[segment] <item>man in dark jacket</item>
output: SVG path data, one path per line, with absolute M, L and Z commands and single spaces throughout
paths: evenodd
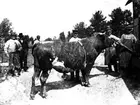
M 28 42 L 29 38 L 28 35 L 23 36 L 23 35 L 21 32 L 19 35 L 19 40 L 22 46 L 22 49 L 20 53 L 20 63 L 21 69 L 24 69 L 22 70 L 27 71 L 28 67 L 27 68 L 27 63 L 28 49 Z
M 108 66 L 109 71 L 107 72 L 112 72 L 112 66 L 114 68 L 115 72 L 118 72 L 117 62 L 118 60 L 117 50 L 115 46 L 116 46 L 114 42 L 113 46 L 105 49 L 105 54 L 104 52 L 105 58 L 105 65 L 109 65 Z M 114 35 L 112 35 L 112 30 L 110 26 L 107 27 L 107 32 L 106 33 L 110 38 L 115 40 L 115 42 L 119 42 L 120 40 L 120 38 L 119 38 Z

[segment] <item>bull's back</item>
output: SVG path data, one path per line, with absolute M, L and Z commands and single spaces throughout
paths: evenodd
M 51 46 L 53 46 L 51 44 L 47 45 L 43 44 L 40 44 L 36 46 L 33 50 L 34 63 L 34 67 L 35 66 L 43 70 L 51 69 L 52 67 L 52 65 L 50 61 L 50 57 L 52 56 L 52 50 Z
M 72 68 L 79 68 L 83 66 L 83 63 L 85 59 L 85 50 L 82 45 L 78 42 L 72 42 L 68 43 L 64 43 L 66 44 L 62 46 L 61 51 L 59 55 L 59 60 L 64 61 L 64 65 L 67 67 Z

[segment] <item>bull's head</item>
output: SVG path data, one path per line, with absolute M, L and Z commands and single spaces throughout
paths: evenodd
M 98 37 L 100 39 L 103 44 L 103 48 L 111 47 L 111 46 L 114 42 L 114 40 L 104 33 L 99 33 L 95 36 Z

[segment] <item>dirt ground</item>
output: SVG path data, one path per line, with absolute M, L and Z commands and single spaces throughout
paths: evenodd
M 31 79 L 33 72 L 33 66 L 29 66 L 31 67 L 28 70 L 28 72 L 24 72 L 18 77 L 8 77 L 8 80 L 4 80 L 6 81 L 0 83 L 0 105 L 47 105 L 45 104 L 52 105 L 102 105 L 138 105 L 138 92 L 130 90 L 134 90 L 129 88 L 125 81 L 121 78 L 117 78 L 113 76 L 109 75 L 105 75 L 104 72 L 96 68 L 93 68 L 90 74 L 90 79 L 89 79 L 91 86 L 89 87 L 84 87 L 79 84 L 77 84 L 73 82 L 67 81 L 63 81 L 62 77 L 61 79 L 62 74 L 57 72 L 54 70 L 52 70 L 46 84 L 47 86 L 47 93 L 48 95 L 46 99 L 44 99 L 37 93 L 34 100 L 30 100 L 29 97 L 31 85 Z M 97 58 L 97 59 L 95 63 L 96 66 L 101 66 L 102 68 L 103 64 L 104 58 L 102 54 Z M 31 65 L 33 61 L 29 60 L 31 61 L 28 61 L 29 65 Z M 39 90 L 40 89 L 39 85 L 39 81 L 37 85 Z M 135 92 L 136 95 L 137 97 L 133 97 Z

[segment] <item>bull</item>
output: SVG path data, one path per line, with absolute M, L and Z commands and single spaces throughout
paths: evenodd
M 49 71 L 53 68 L 60 72 L 66 72 L 64 73 L 71 72 L 75 72 L 73 71 L 79 72 L 79 70 L 80 70 L 82 74 L 82 78 L 81 83 L 83 86 L 89 86 L 89 75 L 92 68 L 95 60 L 97 57 L 102 51 L 104 49 L 108 47 L 113 43 L 111 39 L 107 38 L 109 37 L 103 34 L 97 34 L 97 35 L 87 38 L 85 38 L 81 40 L 78 42 L 63 42 L 60 40 L 56 40 L 49 43 L 39 44 L 34 47 L 33 48 L 34 66 L 34 73 L 32 77 L 32 83 L 30 97 L 32 99 L 34 99 L 35 95 L 34 93 L 35 91 L 35 78 L 39 78 L 40 76 L 41 88 L 41 94 L 44 99 L 47 96 L 46 91 L 46 87 L 45 83 L 49 75 Z M 52 63 L 56 57 L 58 57 L 58 61 L 63 61 L 64 63 L 65 68 L 61 67 L 61 70 L 59 67 L 59 69 L 55 66 Z

